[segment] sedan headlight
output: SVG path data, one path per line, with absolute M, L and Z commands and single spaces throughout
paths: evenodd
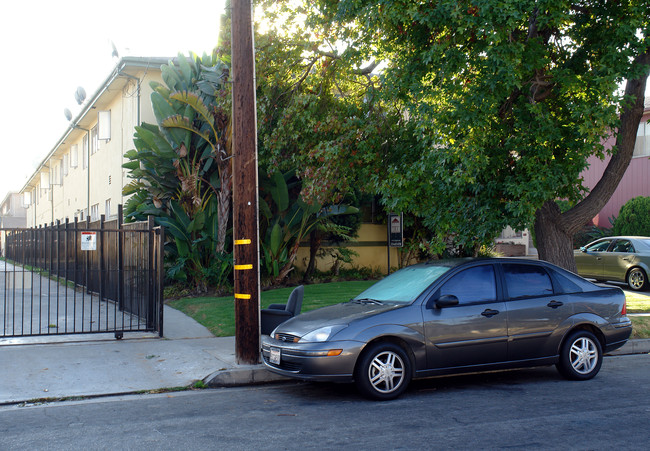
M 314 342 L 322 342 L 326 341 L 331 337 L 347 326 L 348 325 L 336 325 L 334 326 L 328 326 L 322 327 L 311 332 L 303 336 L 299 341 L 299 343 Z

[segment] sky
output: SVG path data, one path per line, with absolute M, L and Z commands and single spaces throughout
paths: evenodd
M 191 51 L 198 54 L 209 53 L 217 43 L 218 26 L 225 0 L 113 0 L 105 1 L 57 0 L 23 0 L 3 3 L 0 18 L 0 91 L 0 130 L 3 137 L 0 147 L 0 201 L 11 191 L 20 191 L 39 164 L 43 161 L 66 131 L 69 123 L 63 113 L 67 107 L 75 118 L 81 108 L 75 100 L 74 93 L 78 86 L 83 86 L 89 98 L 110 74 L 118 60 L 112 56 L 112 41 L 121 56 L 136 56 L 175 57 L 179 52 L 187 55 Z

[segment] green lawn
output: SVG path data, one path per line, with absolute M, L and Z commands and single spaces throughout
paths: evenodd
M 169 302 L 170 306 L 183 312 L 205 326 L 216 336 L 230 336 L 235 335 L 234 313 L 234 298 L 230 297 L 203 297 L 185 298 Z M 319 284 L 305 285 L 304 297 L 301 312 L 304 312 L 325 306 L 347 301 L 361 292 L 377 281 L 373 280 L 363 281 L 338 282 Z M 263 309 L 272 303 L 286 303 L 293 288 L 281 288 L 262 292 L 261 297 L 261 304 Z
M 194 297 L 181 299 L 169 302 L 170 306 L 185 313 L 206 327 L 216 336 L 235 336 L 234 309 L 234 299 L 230 297 Z M 370 280 L 305 285 L 302 312 L 346 301 L 360 293 L 376 281 Z M 650 295 L 626 291 L 628 313 L 650 313 Z M 272 303 L 286 303 L 292 288 L 281 288 L 262 292 L 262 309 Z M 634 327 L 633 338 L 650 338 L 650 317 L 632 317 L 633 327 Z
M 650 295 L 648 292 L 638 293 L 640 292 L 625 291 L 626 297 L 627 309 L 628 313 L 650 313 Z

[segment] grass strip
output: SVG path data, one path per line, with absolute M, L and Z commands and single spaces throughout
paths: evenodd
M 184 298 L 169 302 L 168 305 L 188 315 L 207 328 L 216 336 L 235 336 L 234 309 L 234 297 L 228 297 L 198 297 Z M 352 281 L 305 285 L 303 301 L 301 312 L 305 312 L 326 306 L 348 301 L 377 281 L 371 280 L 366 281 Z M 261 293 L 261 307 L 265 308 L 271 303 L 286 303 L 293 287 L 265 291 Z

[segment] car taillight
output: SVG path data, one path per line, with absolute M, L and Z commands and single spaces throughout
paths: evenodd
M 624 300 L 624 302 L 622 310 L 621 315 L 626 316 L 626 300 Z

